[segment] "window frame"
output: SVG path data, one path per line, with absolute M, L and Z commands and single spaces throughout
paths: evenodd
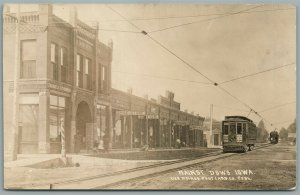
M 21 45 L 20 43 L 21 49 L 20 47 L 21 52 L 20 59 L 20 76 L 19 74 L 20 79 L 28 79 L 37 78 L 36 69 L 37 51 L 37 40 L 35 39 L 24 39 L 26 40 L 21 40 Z M 23 44 L 27 42 L 34 42 L 35 46 L 35 48 L 32 48 L 34 52 L 35 51 L 34 59 L 24 59 L 23 52 L 24 45 Z M 34 71 L 31 70 L 33 69 Z

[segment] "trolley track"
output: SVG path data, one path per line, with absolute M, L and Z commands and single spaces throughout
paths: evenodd
M 111 189 L 111 187 L 115 187 L 125 183 L 128 183 L 140 179 L 147 178 L 167 173 L 172 171 L 197 165 L 209 162 L 214 160 L 218 160 L 226 158 L 235 155 L 242 155 L 246 153 L 223 153 L 220 151 L 207 153 L 196 157 L 191 158 L 187 158 L 171 161 L 150 165 L 139 167 L 107 174 L 103 174 L 77 179 L 70 180 L 63 182 L 53 183 L 49 185 L 50 189 L 74 189 L 74 187 L 80 189 Z M 257 146 L 254 150 L 272 146 L 272 144 L 264 144 L 260 146 Z

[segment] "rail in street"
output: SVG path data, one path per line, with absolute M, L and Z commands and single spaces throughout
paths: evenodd
M 76 180 L 71 180 L 66 182 L 60 183 L 54 183 L 49 186 L 51 190 L 72 189 L 111 189 L 111 187 L 119 185 L 128 182 L 132 180 L 139 179 L 156 175 L 165 173 L 179 169 L 196 165 L 208 162 L 225 158 L 235 155 L 241 155 L 241 153 L 223 153 L 219 151 L 204 155 L 201 157 L 185 159 L 169 162 L 162 163 L 131 169 L 110 174 L 98 175 L 98 176 L 83 178 Z M 264 144 L 255 148 L 258 149 L 271 146 L 271 144 Z

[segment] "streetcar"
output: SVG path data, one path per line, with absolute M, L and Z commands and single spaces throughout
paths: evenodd
M 277 144 L 279 140 L 279 136 L 278 132 L 274 130 L 275 131 L 270 132 L 270 136 L 269 139 L 271 144 Z
M 254 147 L 256 142 L 257 130 L 256 126 L 253 122 L 253 121 L 246 117 L 242 116 L 225 116 L 225 120 L 223 121 L 222 122 L 222 134 L 223 152 L 245 152 L 253 150 Z

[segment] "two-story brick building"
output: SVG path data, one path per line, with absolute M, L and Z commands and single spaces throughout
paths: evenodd
M 107 94 L 110 88 L 110 74 L 112 55 L 112 43 L 108 45 L 99 42 L 98 35 L 97 26 L 89 26 L 78 19 L 75 10 L 71 13 L 69 24 L 53 14 L 52 5 L 39 5 L 39 11 L 33 12 L 21 13 L 19 25 L 20 33 L 20 49 L 15 47 L 16 31 L 17 21 L 14 14 L 7 11 L 4 14 L 4 33 L 3 37 L 4 47 L 4 82 L 3 86 L 4 96 L 4 122 L 6 149 L 10 150 L 12 146 L 10 145 L 11 129 L 11 107 L 12 103 L 14 74 L 18 74 L 18 85 L 17 89 L 18 97 L 18 143 L 19 153 L 45 153 L 56 152 L 60 150 L 60 122 L 63 118 L 65 128 L 66 138 L 66 148 L 68 152 L 73 152 L 75 148 L 74 143 L 75 143 L 74 136 L 78 130 L 80 135 L 85 138 L 86 134 L 84 129 L 92 127 L 95 122 L 96 108 L 99 103 L 96 98 L 98 93 Z M 14 69 L 15 57 L 14 55 L 18 49 L 20 50 L 20 61 L 17 73 Z M 102 107 L 108 111 L 107 104 Z M 82 148 L 86 147 L 82 144 Z

